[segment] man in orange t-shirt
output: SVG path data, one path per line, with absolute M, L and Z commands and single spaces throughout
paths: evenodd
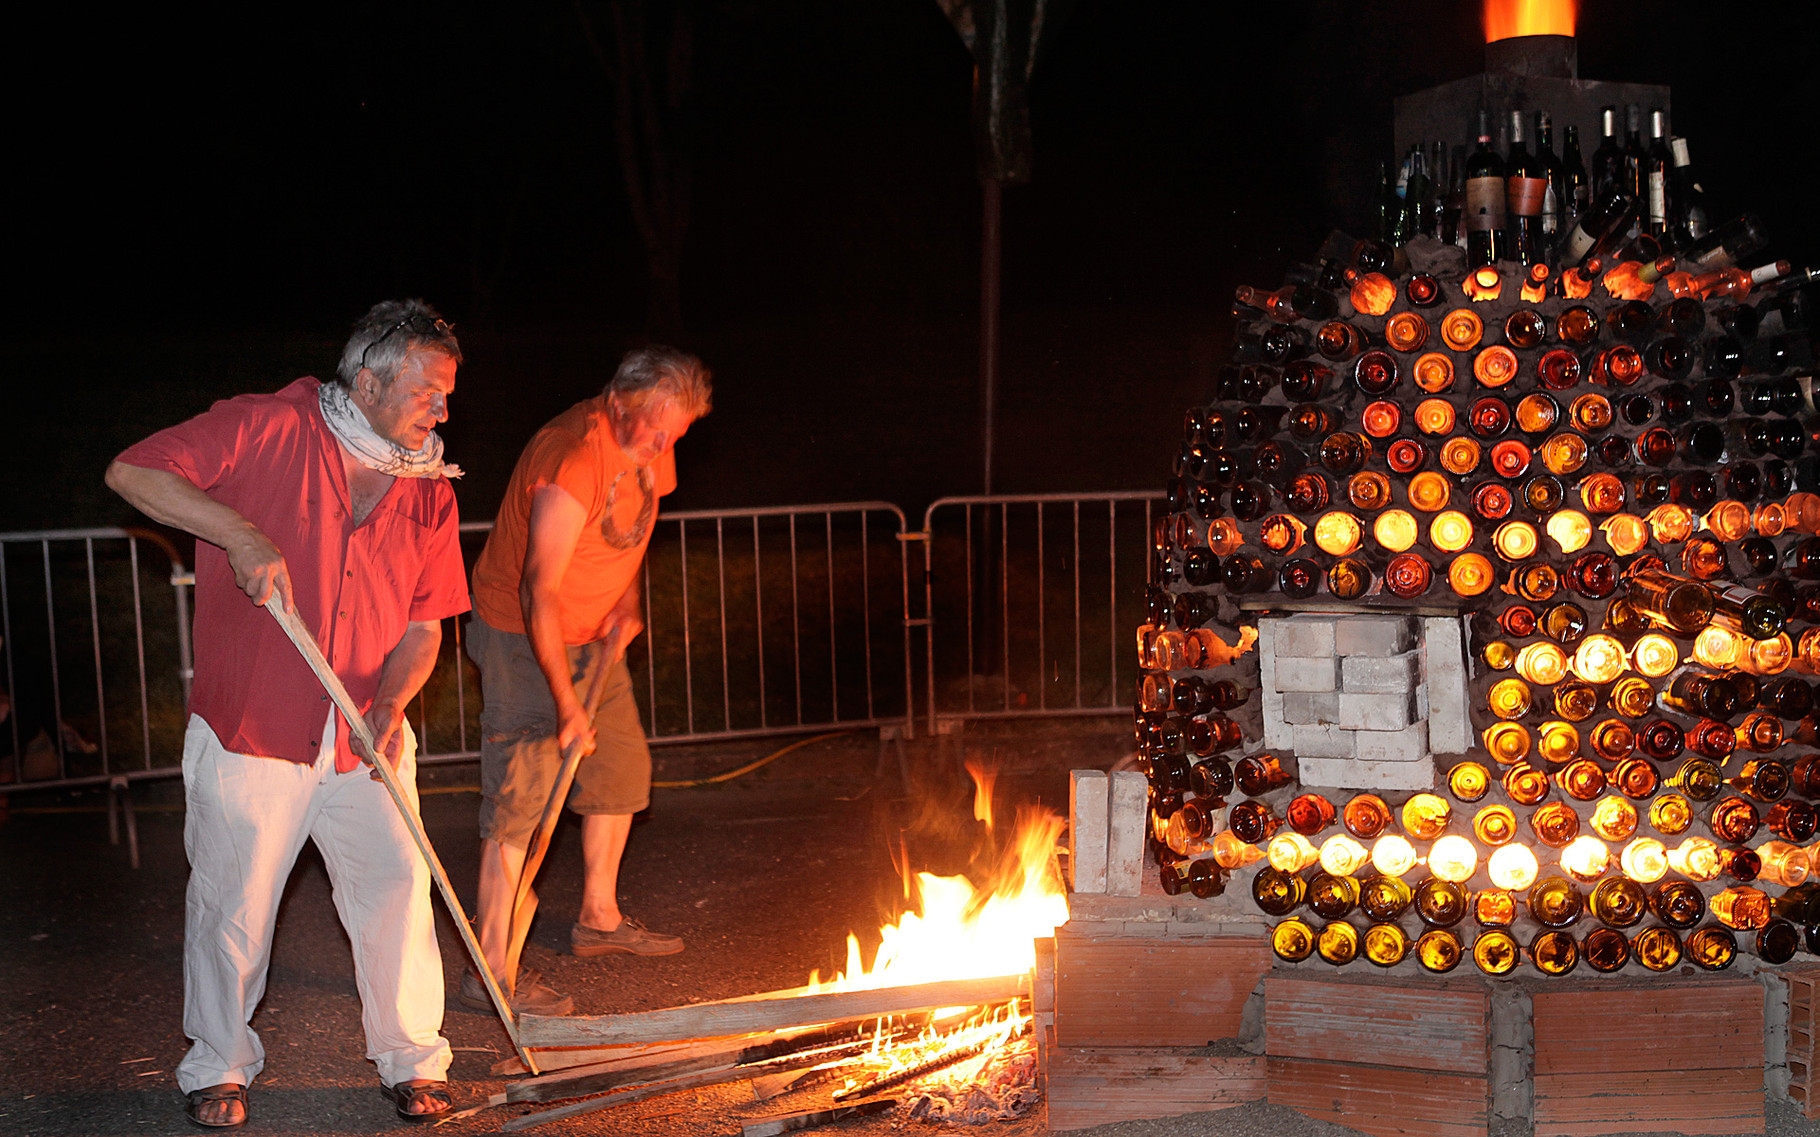
M 567 1015 L 574 1005 L 528 972 L 505 976 L 514 896 L 529 842 L 558 776 L 563 748 L 577 743 L 584 754 L 567 804 L 583 817 L 584 892 L 570 947 L 578 957 L 617 952 L 652 955 L 681 951 L 681 939 L 656 933 L 620 913 L 616 891 L 618 870 L 633 815 L 648 806 L 651 763 L 623 655 L 642 627 L 639 575 L 661 496 L 676 488 L 673 446 L 711 404 L 710 376 L 698 359 L 674 349 L 655 346 L 628 352 L 603 394 L 575 405 L 542 428 L 523 451 L 474 574 L 467 651 L 481 669 L 483 695 L 481 836 L 483 841 L 476 921 L 479 943 L 519 1013 Z M 477 975 L 469 971 L 461 985 L 460 1002 L 479 1011 L 493 1009 Z M 581 695 L 603 685 L 594 710 Z

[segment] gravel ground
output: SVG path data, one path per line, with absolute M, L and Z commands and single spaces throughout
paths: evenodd
M 871 778 L 876 752 L 870 735 L 853 735 L 805 747 L 743 779 L 708 788 L 659 791 L 628 850 L 621 891 L 629 912 L 688 939 L 688 951 L 662 959 L 577 959 L 563 950 L 580 891 L 579 832 L 565 822 L 544 871 L 542 907 L 525 958 L 589 1014 L 645 1010 L 791 987 L 842 965 L 848 931 L 877 928 L 901 892 L 891 853 L 900 842 L 916 865 L 945 873 L 964 870 L 971 854 L 970 789 L 958 769 L 958 749 L 915 751 L 917 769 L 928 771 L 914 807 L 894 781 Z M 183 881 L 180 794 L 171 782 L 138 788 L 141 869 L 129 869 L 124 848 L 108 844 L 106 819 L 94 794 L 19 798 L 0 832 L 0 1062 L 0 1133 L 22 1137 L 91 1137 L 189 1133 L 170 1072 L 187 1045 L 179 1028 Z M 351 963 L 320 862 L 306 849 L 282 907 L 267 996 L 254 1022 L 268 1043 L 268 1067 L 250 1093 L 251 1132 L 272 1137 L 354 1133 L 400 1128 L 362 1055 Z M 735 1134 L 753 1118 L 822 1107 L 826 1091 L 808 1090 L 760 1103 L 743 1085 L 683 1091 L 550 1124 L 532 1132 L 667 1137 Z M 1111 764 L 1125 731 L 1117 724 L 1075 723 L 972 736 L 965 749 L 1000 762 L 998 802 L 1033 801 L 1062 809 L 1069 767 Z M 1264 1103 L 1219 1111 L 1080 1131 L 1106 1137 L 1337 1137 L 1357 1132 Z M 426 771 L 424 811 L 429 832 L 465 902 L 476 873 L 474 766 Z M 506 1085 L 488 1069 L 511 1049 L 497 1020 L 451 1008 L 444 1025 L 455 1054 L 458 1107 L 479 1104 Z M 659 751 L 659 778 L 683 780 L 744 764 L 769 749 L 755 743 Z M 436 1129 L 452 1135 L 487 1133 L 534 1106 L 495 1107 Z M 935 1130 L 885 1116 L 837 1123 L 827 1133 L 875 1135 Z M 1785 1103 L 1770 1102 L 1768 1133 L 1780 1137 L 1820 1132 Z M 459 936 L 439 905 L 440 938 L 449 977 L 465 966 Z M 1008 1137 L 1047 1133 L 1041 1109 L 1026 1118 L 970 1130 Z

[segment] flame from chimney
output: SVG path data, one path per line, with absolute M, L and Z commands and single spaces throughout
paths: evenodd
M 1486 43 L 1519 36 L 1546 35 L 1574 36 L 1578 0 L 1485 0 L 1483 11 Z

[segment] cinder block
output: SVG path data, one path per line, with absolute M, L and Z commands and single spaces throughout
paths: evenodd
M 1345 759 L 1351 758 L 1354 753 L 1354 733 L 1335 726 L 1327 725 L 1293 726 L 1294 742 L 1293 748 L 1299 760 L 1303 757 Z
M 1342 656 L 1360 656 L 1382 658 L 1401 654 L 1414 646 L 1416 631 L 1414 618 L 1390 615 L 1351 615 L 1339 619 L 1335 627 L 1335 651 Z
M 1281 621 L 1262 619 L 1259 623 L 1259 637 L 1257 644 L 1259 653 L 1261 710 L 1263 719 L 1263 741 L 1266 746 L 1275 749 L 1285 749 L 1293 746 L 1293 734 L 1284 717 L 1283 695 L 1275 687 L 1275 658 L 1273 625 Z
M 1298 758 L 1299 780 L 1304 787 L 1359 789 L 1424 790 L 1433 788 L 1436 782 L 1432 763 L 1376 762 L 1326 758 Z
M 1278 655 L 1275 660 L 1275 689 L 1282 692 L 1330 692 L 1337 689 L 1339 677 L 1338 660 L 1334 657 L 1312 658 Z
M 1344 696 L 1334 693 L 1293 692 L 1281 695 L 1283 719 L 1292 726 L 1302 725 L 1340 724 L 1340 699 Z
M 1108 849 L 1105 890 L 1109 895 L 1140 896 L 1143 872 L 1147 814 L 1147 780 L 1143 774 L 1134 770 L 1112 772 L 1109 777 L 1109 808 Z
M 1449 754 L 1465 753 L 1473 744 L 1468 698 L 1468 680 L 1465 650 L 1465 618 L 1425 618 L 1422 654 L 1424 681 L 1427 691 L 1430 745 L 1434 752 Z
M 1335 654 L 1336 632 L 1336 617 L 1325 615 L 1302 614 L 1294 616 L 1259 622 L 1273 624 L 1274 648 L 1278 656 L 1311 657 L 1331 656 Z
M 1109 808 L 1109 779 L 1103 770 L 1072 770 L 1070 785 L 1070 811 L 1072 840 L 1070 861 L 1073 891 L 1086 893 L 1103 893 L 1106 886 Z
M 1337 724 L 1345 729 L 1374 732 L 1402 731 L 1416 721 L 1414 691 L 1405 690 L 1401 695 L 1340 693 L 1335 696 L 1338 711 Z
M 1360 730 L 1354 736 L 1354 754 L 1360 761 L 1424 763 L 1429 756 L 1427 723 L 1418 722 L 1402 730 L 1394 731 Z
M 1419 653 L 1411 651 L 1403 654 L 1385 657 L 1346 656 L 1341 659 L 1341 691 L 1360 694 L 1408 694 L 1419 683 L 1420 663 Z

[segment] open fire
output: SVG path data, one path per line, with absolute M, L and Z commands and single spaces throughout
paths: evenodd
M 968 763 L 975 784 L 973 819 L 983 827 L 983 853 L 976 858 L 978 882 L 965 875 L 943 876 L 902 867 L 908 912 L 880 930 L 880 946 L 868 965 L 857 935 L 849 935 L 846 968 L 829 983 L 812 974 L 810 991 L 848 991 L 1027 973 L 1035 966 L 1035 940 L 1050 937 L 1069 916 L 1055 849 L 1065 821 L 1051 810 L 1022 806 L 1008 835 L 995 824 L 993 771 Z M 1015 1000 L 992 1008 L 954 1007 L 935 1012 L 927 1028 L 909 1037 L 889 1033 L 884 1019 L 877 1025 L 875 1046 L 835 1099 L 853 1099 L 901 1085 L 923 1083 L 907 1100 L 915 1115 L 962 1123 L 1020 1115 L 1034 1100 L 1034 1044 L 1027 1039 L 1030 1016 Z

